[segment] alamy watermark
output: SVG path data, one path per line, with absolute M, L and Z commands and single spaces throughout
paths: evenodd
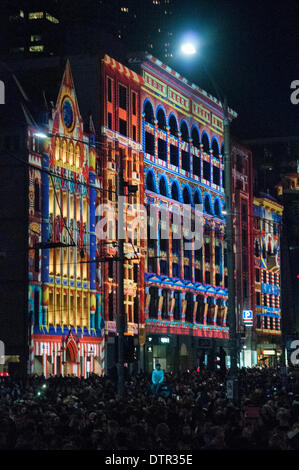
M 0 104 L 5 104 L 5 85 L 3 81 L 1 79 L 0 81 Z
M 299 340 L 293 340 L 290 344 L 290 349 L 294 351 L 290 354 L 290 361 L 293 366 L 299 365 Z
M 127 198 L 120 196 L 116 204 L 112 202 L 98 205 L 96 211 L 96 215 L 99 219 L 96 225 L 96 236 L 98 240 L 119 239 L 132 241 L 137 240 L 155 239 L 166 240 L 170 239 L 177 240 L 183 239 L 183 248 L 186 250 L 198 250 L 202 247 L 203 235 L 203 209 L 202 204 L 196 204 L 194 208 L 187 204 L 182 204 L 180 208 L 174 205 L 170 208 L 164 208 L 156 204 L 151 204 L 146 207 L 139 204 L 133 204 L 127 203 Z
M 5 363 L 5 346 L 4 342 L 0 340 L 0 365 L 4 365 Z
M 295 80 L 291 82 L 291 84 L 290 88 L 295 91 L 293 91 L 290 96 L 291 103 L 295 105 L 299 104 L 299 80 Z

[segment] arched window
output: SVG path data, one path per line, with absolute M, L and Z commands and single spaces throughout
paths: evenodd
M 55 140 L 55 159 L 57 162 L 60 158 L 60 141 L 58 137 L 56 137 Z
M 159 183 L 159 193 L 164 196 L 168 197 L 168 194 L 166 182 L 164 177 L 161 177 Z
M 145 121 L 152 124 L 154 123 L 154 114 L 153 107 L 150 101 L 148 100 L 147 100 L 144 105 L 144 107 Z
M 164 110 L 161 108 L 159 108 L 157 114 L 158 128 L 164 130 L 166 129 L 166 116 Z
M 171 134 L 177 137 L 178 130 L 177 121 L 174 115 L 172 113 L 169 118 L 170 135 Z
M 185 121 L 182 121 L 181 124 L 180 129 L 181 135 L 181 139 L 185 142 L 189 142 L 189 132 L 188 127 Z
M 152 171 L 148 171 L 146 178 L 146 188 L 147 190 L 155 192 L 155 186 L 154 179 Z
M 217 140 L 214 138 L 212 141 L 212 146 L 213 154 L 215 157 L 219 157 L 219 146 Z
M 74 146 L 72 142 L 70 142 L 69 147 L 69 165 L 72 166 L 74 165 Z
M 199 190 L 196 190 L 194 194 L 194 205 L 202 205 L 202 198 L 201 194 Z
M 214 205 L 214 212 L 217 217 L 221 218 L 221 207 L 220 203 L 218 199 L 216 199 Z
M 194 147 L 200 148 L 200 141 L 199 132 L 196 126 L 192 128 L 191 136 L 193 143 Z
M 172 199 L 177 200 L 175 201 L 179 201 L 179 191 L 178 184 L 175 182 L 173 182 L 171 189 L 171 195 Z
M 183 192 L 183 198 L 184 204 L 189 204 L 190 206 L 191 202 L 191 198 L 190 193 L 187 187 L 188 186 L 185 186 Z
M 203 133 L 202 136 L 202 140 L 203 150 L 205 153 L 209 153 L 210 147 L 209 139 L 207 134 L 205 133 Z
M 67 162 L 67 144 L 65 140 L 63 140 L 62 145 L 62 162 L 65 163 Z
M 213 215 L 212 209 L 211 206 L 211 201 L 209 196 L 208 193 L 205 197 L 204 202 L 204 211 L 208 214 Z
M 80 147 L 78 144 L 76 147 L 76 168 L 79 169 L 81 165 L 81 154 Z
M 224 142 L 221 146 L 221 154 L 223 157 L 224 153 Z

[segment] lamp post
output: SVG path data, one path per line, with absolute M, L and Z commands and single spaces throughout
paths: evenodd
M 227 246 L 227 260 L 228 282 L 228 315 L 229 335 L 230 353 L 231 363 L 227 381 L 227 398 L 234 400 L 238 400 L 238 343 L 236 327 L 235 287 L 235 280 L 234 276 L 235 268 L 234 241 L 233 219 L 232 200 L 231 171 L 230 144 L 230 121 L 227 100 L 225 96 L 221 99 L 218 90 L 219 88 L 213 78 L 208 74 L 215 89 L 218 100 L 223 103 L 223 132 L 224 154 L 225 193 L 226 199 L 226 226 L 225 235 Z M 192 55 L 196 54 L 196 50 L 192 43 L 186 43 L 182 45 L 181 50 L 185 55 Z

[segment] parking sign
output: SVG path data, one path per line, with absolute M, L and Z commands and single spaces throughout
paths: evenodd
M 251 310 L 244 310 L 243 313 L 243 322 L 248 326 L 252 326 L 253 322 L 253 311 Z

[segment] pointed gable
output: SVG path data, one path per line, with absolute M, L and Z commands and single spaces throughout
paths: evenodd
M 52 158 L 50 162 L 56 165 L 75 172 L 81 172 L 83 168 L 88 164 L 87 160 L 88 138 L 84 135 L 83 126 L 83 121 L 81 117 L 69 60 L 67 60 L 57 99 L 55 108 L 52 112 L 52 119 L 49 126 L 49 131 L 52 137 Z

